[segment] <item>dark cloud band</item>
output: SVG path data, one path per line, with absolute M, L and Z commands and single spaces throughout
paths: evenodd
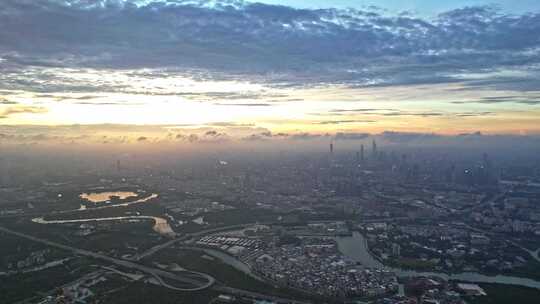
M 252 79 L 253 75 L 278 85 L 292 84 L 297 85 L 328 83 L 344 83 L 358 86 L 447 83 L 461 81 L 473 83 L 477 86 L 503 85 L 518 90 L 530 90 L 539 77 L 540 51 L 540 14 L 507 15 L 491 7 L 469 7 L 444 13 L 434 20 L 403 14 L 388 16 L 376 10 L 303 9 L 237 1 L 157 1 L 113 0 L 93 1 L 71 0 L 3 0 L 0 5 L 0 70 L 15 72 L 22 67 L 35 66 L 45 67 L 86 67 L 116 69 L 173 67 L 178 69 L 204 71 L 199 77 L 219 77 L 225 75 Z M 482 82 L 469 80 L 464 73 L 481 73 L 503 69 L 523 70 L 524 74 L 518 77 L 486 77 Z M 20 76 L 12 81 L 11 87 L 23 88 L 40 84 Z

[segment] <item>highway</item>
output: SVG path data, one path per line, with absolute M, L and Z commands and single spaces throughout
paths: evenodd
M 26 239 L 53 247 L 69 251 L 75 254 L 89 257 L 101 260 L 123 267 L 140 271 L 153 277 L 164 287 L 174 290 L 184 292 L 190 292 L 199 291 L 210 288 L 217 291 L 243 297 L 272 300 L 278 303 L 305 304 L 310 303 L 277 297 L 220 285 L 215 285 L 216 280 L 209 275 L 199 272 L 185 271 L 178 274 L 174 274 L 163 270 L 146 266 L 130 261 L 113 258 L 105 255 L 90 251 L 76 248 L 58 243 L 11 230 L 0 226 L 0 231 Z M 238 225 L 209 230 L 193 234 L 193 235 L 199 235 L 223 229 L 234 229 L 243 227 L 248 225 Z M 189 288 L 173 286 L 163 279 L 169 279 L 184 284 L 193 285 L 197 287 Z M 174 243 L 182 239 L 176 239 L 161 245 L 150 253 L 154 253 L 163 248 L 163 245 L 169 246 Z
M 140 254 L 135 256 L 130 260 L 139 261 L 152 255 L 153 255 L 159 251 L 169 247 L 176 243 L 184 241 L 194 237 L 199 237 L 204 235 L 218 232 L 231 230 L 242 229 L 258 224 L 266 225 L 270 223 L 250 223 L 248 224 L 243 224 L 227 226 L 199 231 L 200 232 L 191 233 L 175 239 L 170 240 L 162 244 L 157 245 Z
M 215 279 L 207 274 L 195 272 L 187 271 L 175 274 L 163 270 L 150 267 L 135 263 L 135 262 L 118 259 L 94 252 L 65 245 L 21 233 L 2 227 L 0 227 L 0 231 L 36 242 L 68 251 L 69 251 L 77 255 L 85 256 L 97 259 L 130 269 L 134 269 L 150 275 L 157 279 L 163 286 L 174 290 L 190 292 L 203 290 L 209 288 L 215 283 Z M 179 287 L 173 286 L 163 280 L 164 278 L 188 285 L 192 285 L 195 287 Z
M 497 202 L 503 199 L 508 195 L 509 191 L 505 191 L 505 192 L 500 193 L 489 199 L 487 199 L 478 204 L 469 207 L 461 210 L 455 214 L 460 215 L 470 215 L 472 212 L 480 210 L 481 211 L 483 210 L 492 203 Z

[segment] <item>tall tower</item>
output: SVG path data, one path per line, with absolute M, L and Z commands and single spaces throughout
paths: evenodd
M 372 155 L 374 159 L 377 157 L 377 144 L 375 140 L 376 139 L 373 139 L 372 144 Z
M 484 153 L 483 156 L 483 164 L 485 168 L 489 168 L 490 167 L 490 163 L 489 158 L 487 153 Z
M 486 184 L 491 182 L 492 180 L 492 165 L 487 153 L 484 153 L 483 156 L 483 169 L 484 175 L 483 177 L 484 181 Z
M 361 162 L 364 162 L 365 160 L 365 149 L 364 144 L 361 144 L 360 157 Z
M 0 187 L 7 187 L 10 181 L 9 180 L 9 172 L 8 161 L 5 159 L 0 157 Z
M 333 154 L 334 148 L 334 147 L 333 143 L 330 143 L 330 154 Z

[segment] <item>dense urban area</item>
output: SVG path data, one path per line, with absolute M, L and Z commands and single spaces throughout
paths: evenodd
M 362 140 L 355 149 L 340 150 L 338 143 L 332 143 L 322 152 L 280 152 L 263 157 L 254 155 L 210 157 L 160 164 L 143 159 L 109 158 L 96 167 L 66 158 L 61 163 L 36 164 L 19 160 L 25 153 L 5 153 L 1 158 L 0 222 L 0 303 L 385 303 L 535 303 L 540 297 L 540 167 L 538 159 L 521 163 L 491 156 L 489 152 L 476 151 L 465 154 L 377 145 L 376 140 Z

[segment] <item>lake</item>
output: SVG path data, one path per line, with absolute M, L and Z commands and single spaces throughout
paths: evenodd
M 137 197 L 138 195 L 137 193 L 128 191 L 112 191 L 108 192 L 103 192 L 83 193 L 78 196 L 83 199 L 87 200 L 93 203 L 100 203 L 110 201 L 113 197 L 117 197 L 122 200 L 133 197 Z

